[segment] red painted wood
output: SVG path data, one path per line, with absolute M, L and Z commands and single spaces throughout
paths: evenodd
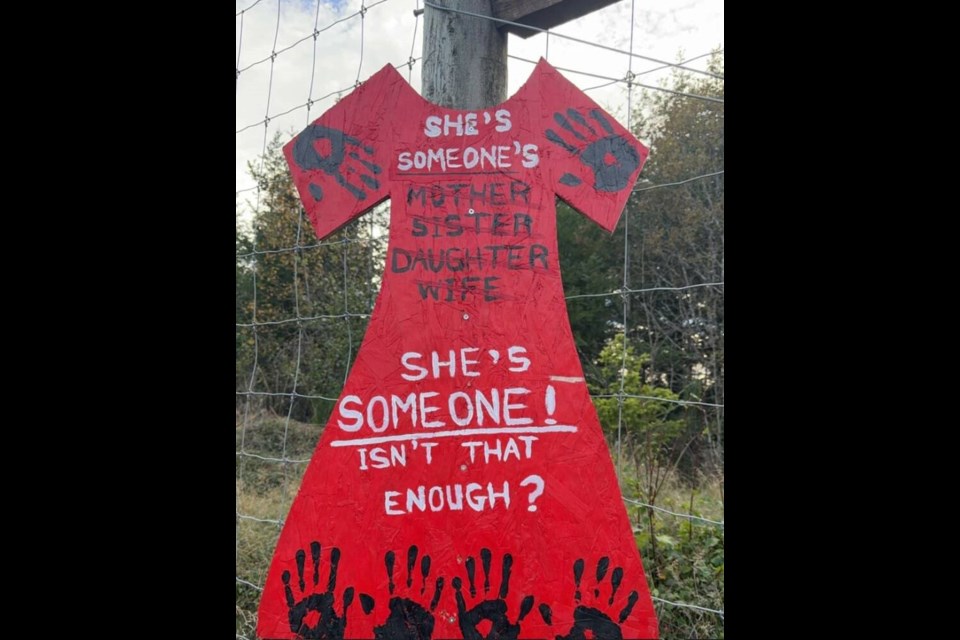
M 473 112 L 441 108 L 424 101 L 390 65 L 384 68 L 322 116 L 284 148 L 297 189 L 321 239 L 386 198 L 391 198 L 389 245 L 382 286 L 364 340 L 340 398 L 309 465 L 278 542 L 260 603 L 258 635 L 264 638 L 579 638 L 653 638 L 658 634 L 654 610 L 607 446 L 585 384 L 568 322 L 557 257 L 555 193 L 609 231 L 614 228 L 649 150 L 543 59 L 524 86 L 501 106 Z M 334 556 L 338 556 L 335 587 L 327 589 Z

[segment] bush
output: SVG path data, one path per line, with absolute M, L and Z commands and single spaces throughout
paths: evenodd
M 653 596 L 669 602 L 687 604 L 720 611 L 724 610 L 724 526 L 655 511 L 647 507 L 631 506 L 637 541 Z M 722 479 L 706 478 L 693 487 L 669 483 L 660 493 L 660 506 L 676 513 L 683 513 L 722 522 Z M 724 638 L 723 616 L 715 613 L 656 602 L 661 638 Z

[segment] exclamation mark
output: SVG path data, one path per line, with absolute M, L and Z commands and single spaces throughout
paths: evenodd
M 552 385 L 547 385 L 545 396 L 545 404 L 548 415 L 552 416 L 556 408 L 556 399 L 555 390 Z M 551 417 L 546 419 L 545 423 L 549 425 L 553 425 L 557 424 L 557 421 Z

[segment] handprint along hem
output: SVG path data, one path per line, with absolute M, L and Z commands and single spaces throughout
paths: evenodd
M 300 198 L 319 238 L 324 238 L 384 200 L 390 200 L 388 239 L 381 288 L 362 344 L 285 521 L 264 587 L 257 626 L 260 638 L 336 637 L 351 638 L 510 640 L 559 637 L 656 638 L 657 624 L 643 569 L 604 436 L 591 401 L 568 322 L 557 251 L 555 197 L 559 197 L 609 231 L 615 227 L 649 152 L 636 138 L 543 59 L 517 93 L 499 106 L 469 111 L 441 108 L 422 99 L 393 67 L 386 66 L 310 125 L 283 148 Z M 337 551 L 336 589 L 312 586 L 315 541 Z M 598 569 L 583 574 L 584 561 Z

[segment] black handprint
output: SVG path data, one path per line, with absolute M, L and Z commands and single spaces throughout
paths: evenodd
M 516 623 L 511 623 L 506 615 L 507 606 L 505 600 L 509 590 L 509 583 L 513 560 L 509 553 L 503 556 L 501 582 L 498 599 L 485 600 L 468 610 L 461 590 L 463 581 L 458 577 L 453 578 L 452 583 L 455 590 L 458 609 L 458 621 L 464 640 L 516 640 L 520 632 L 520 624 L 533 607 L 534 596 L 528 595 L 522 600 L 519 614 Z M 490 549 L 482 548 L 480 553 L 484 574 L 484 594 L 489 593 L 489 573 L 492 555 Z M 471 555 L 465 562 L 470 588 L 470 597 L 476 597 L 475 576 L 475 560 Z M 483 620 L 490 621 L 491 625 L 487 635 L 483 636 L 478 627 Z
M 322 170 L 336 180 L 338 184 L 360 200 L 366 199 L 367 193 L 359 186 L 346 181 L 343 170 L 350 174 L 357 174 L 360 181 L 371 189 L 377 189 L 381 186 L 375 176 L 382 173 L 382 168 L 371 161 L 374 149 L 361 143 L 359 139 L 349 135 L 343 131 L 316 124 L 308 126 L 297 138 L 293 150 L 293 159 L 302 170 Z M 308 187 L 315 200 L 320 201 L 323 197 L 322 188 L 318 184 L 311 182 Z M 317 143 L 324 140 L 329 141 L 330 152 L 325 156 L 317 149 Z M 363 151 L 369 159 L 364 159 L 357 150 Z M 347 157 L 355 161 L 344 166 Z M 351 146 L 353 150 L 347 151 L 347 145 Z M 358 173 L 364 169 L 370 173 Z
M 390 615 L 384 624 L 374 628 L 375 640 L 429 640 L 432 635 L 435 620 L 431 612 L 436 609 L 444 584 L 444 578 L 438 577 L 435 582 L 434 593 L 429 605 L 430 613 L 417 602 L 408 598 L 392 597 L 389 602 Z M 413 570 L 417 560 L 418 548 L 411 544 L 407 554 L 407 574 L 406 585 L 409 591 L 413 584 Z M 425 592 L 431 564 L 430 556 L 424 554 L 420 563 L 421 584 L 420 589 L 421 597 Z M 395 589 L 393 574 L 395 555 L 393 551 L 388 551 L 385 556 L 385 562 L 389 583 L 389 591 L 392 596 Z
M 335 590 L 340 556 L 340 550 L 335 547 L 331 551 L 331 565 L 327 585 L 327 590 L 323 593 L 313 593 L 296 602 L 290 583 L 291 576 L 289 571 L 283 571 L 282 576 L 289 613 L 290 630 L 298 634 L 298 638 L 310 639 L 343 640 L 347 613 L 354 597 L 354 588 L 349 586 L 343 593 L 343 612 L 339 617 L 334 610 Z M 315 541 L 310 543 L 310 547 L 313 571 L 312 584 L 316 588 L 319 581 L 319 566 L 321 551 L 321 544 Z M 295 556 L 297 566 L 299 591 L 302 595 L 306 588 L 304 577 L 305 552 L 301 548 Z M 361 601 L 372 600 L 368 595 L 360 594 Z
M 636 590 L 632 591 L 627 598 L 627 603 L 619 613 L 618 619 L 619 623 L 615 623 L 608 615 L 599 609 L 580 604 L 582 597 L 580 588 L 584 567 L 584 559 L 574 561 L 573 570 L 576 588 L 575 599 L 578 604 L 573 612 L 574 623 L 566 636 L 556 636 L 556 640 L 586 640 L 588 631 L 594 640 L 622 640 L 623 636 L 619 625 L 623 623 L 630 614 L 639 597 Z M 610 561 L 608 557 L 603 557 L 598 561 L 596 569 L 596 586 L 593 591 L 594 598 L 602 600 L 600 586 L 609 568 Z M 624 573 L 622 567 L 615 567 L 610 579 L 612 587 L 607 603 L 608 607 L 613 605 L 615 596 L 622 582 Z M 548 604 L 540 604 L 539 611 L 541 616 L 548 625 L 552 625 L 552 611 Z
M 616 133 L 601 111 L 597 109 L 591 110 L 589 115 L 608 135 L 601 138 L 592 125 L 576 110 L 569 108 L 565 114 L 555 112 L 554 119 L 558 125 L 572 135 L 575 141 L 569 142 L 551 128 L 545 132 L 547 139 L 575 155 L 594 172 L 595 180 L 594 188 L 600 191 L 614 192 L 623 189 L 629 182 L 630 177 L 640 164 L 640 157 L 637 151 L 626 138 Z M 570 186 L 578 186 L 582 181 L 579 177 L 566 172 L 560 179 L 560 183 Z

